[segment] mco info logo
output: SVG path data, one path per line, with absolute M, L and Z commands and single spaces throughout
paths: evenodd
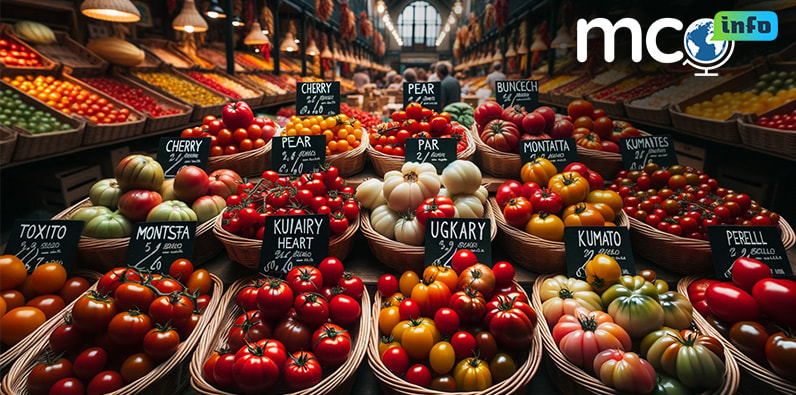
M 773 41 L 778 36 L 778 15 L 772 11 L 720 11 L 712 18 L 704 18 L 693 21 L 685 30 L 683 41 L 684 50 L 667 53 L 660 50 L 657 45 L 657 36 L 664 29 L 673 29 L 681 32 L 684 26 L 682 21 L 672 18 L 662 18 L 652 23 L 647 30 L 645 35 L 638 21 L 632 18 L 624 18 L 614 23 L 604 18 L 599 18 L 588 21 L 580 18 L 577 22 L 577 60 L 584 63 L 587 59 L 588 32 L 592 29 L 597 28 L 602 30 L 604 38 L 605 62 L 613 62 L 615 57 L 615 35 L 618 29 L 625 28 L 631 32 L 631 59 L 638 64 L 642 59 L 642 38 L 650 56 L 658 62 L 669 64 L 679 62 L 688 57 L 682 62 L 702 71 L 694 74 L 698 76 L 715 76 L 719 74 L 709 72 L 724 65 L 731 57 L 736 41 Z

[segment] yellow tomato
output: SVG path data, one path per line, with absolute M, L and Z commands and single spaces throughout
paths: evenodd
M 378 323 L 381 333 L 385 334 L 389 334 L 393 329 L 400 321 L 400 317 L 399 310 L 398 306 L 392 306 L 381 309 L 379 313 L 379 318 Z
M 420 281 L 418 274 L 413 271 L 405 271 L 401 276 L 399 280 L 399 288 L 400 292 L 404 295 L 410 295 L 412 290 L 416 284 L 418 284 Z

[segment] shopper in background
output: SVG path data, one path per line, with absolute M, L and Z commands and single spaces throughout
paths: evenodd
M 428 78 L 428 76 L 426 72 L 426 70 L 421 67 L 419 68 L 418 68 L 416 72 L 417 76 L 417 81 L 420 82 L 426 82 Z
M 436 63 L 432 63 L 429 69 L 429 74 L 427 80 L 429 82 L 438 82 L 440 81 L 439 77 L 436 73 L 439 62 L 434 62 Z
M 404 82 L 417 82 L 418 79 L 414 69 L 413 68 L 409 68 L 405 70 L 403 74 L 403 78 Z
M 439 62 L 437 66 L 436 73 L 441 82 L 441 106 L 444 107 L 449 104 L 461 101 L 461 85 L 459 81 L 450 74 L 452 67 L 450 63 L 446 62 Z
M 356 66 L 355 73 L 352 78 L 354 84 L 357 90 L 363 89 L 366 85 L 372 83 L 366 69 L 360 66 Z
M 395 74 L 392 78 L 390 85 L 389 84 L 388 89 L 399 90 L 399 92 L 403 88 L 401 75 L 397 74 Z
M 507 79 L 506 75 L 502 71 L 502 62 L 495 62 L 493 65 L 493 70 L 486 78 L 486 83 L 494 93 L 495 89 L 496 81 L 505 80 Z

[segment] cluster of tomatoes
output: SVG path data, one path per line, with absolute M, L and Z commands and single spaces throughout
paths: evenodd
M 14 42 L 5 37 L 6 38 L 0 39 L 0 59 L 6 65 L 14 67 L 41 67 L 41 61 L 40 57 L 25 46 Z
M 469 250 L 458 250 L 452 260 L 452 268 L 437 266 L 426 267 L 421 277 L 413 271 L 405 271 L 399 279 L 388 273 L 378 279 L 378 289 L 385 301 L 379 314 L 378 323 L 381 339 L 378 347 L 382 363 L 394 374 L 413 384 L 441 391 L 481 391 L 512 376 L 517 370 L 522 351 L 527 350 L 531 342 L 537 318 L 524 291 L 513 282 L 515 272 L 513 266 L 507 262 L 498 262 L 492 268 L 477 262 L 476 256 Z
M 782 130 L 796 130 L 796 110 L 794 110 L 790 113 L 782 114 L 776 114 L 769 117 L 767 116 L 760 117 L 755 123 L 756 125 L 770 128 L 774 128 Z
M 359 321 L 361 313 L 360 301 L 364 292 L 364 284 L 359 278 L 344 270 L 343 264 L 338 258 L 330 257 L 320 262 L 318 266 L 297 266 L 289 271 L 285 280 L 269 277 L 255 279 L 236 294 L 236 303 L 242 313 L 228 330 L 227 340 L 228 349 L 214 352 L 203 365 L 203 378 L 215 386 L 248 394 L 261 393 L 270 389 L 281 380 L 291 392 L 311 387 L 322 381 L 324 368 L 329 371 L 345 363 L 352 349 L 352 336 L 349 331 Z
M 1 255 L 0 260 L 0 316 L 0 340 L 4 346 L 13 346 L 35 330 L 48 319 L 55 315 L 90 287 L 88 280 L 78 276 L 68 278 L 66 270 L 61 264 L 52 262 L 39 265 L 29 275 L 24 262 L 14 255 Z
M 284 136 L 298 136 L 323 135 L 326 140 L 326 155 L 332 155 L 337 154 L 358 148 L 361 144 L 362 132 L 362 124 L 357 118 L 351 117 L 345 114 L 323 118 L 323 116 L 313 116 L 302 119 L 294 115 L 290 117 L 288 122 L 285 127 Z
M 774 279 L 769 266 L 755 259 L 742 257 L 736 259 L 731 269 L 732 282 L 723 282 L 711 279 L 703 279 L 693 282 L 688 288 L 689 297 L 695 308 L 717 331 L 731 342 L 739 351 L 759 364 L 770 367 L 775 373 L 792 382 L 796 382 L 796 371 L 793 366 L 796 359 L 796 338 L 793 334 L 796 327 L 796 318 L 793 313 L 796 309 L 796 281 L 782 278 Z
M 178 114 L 183 111 L 176 109 L 165 109 L 158 104 L 152 97 L 147 94 L 140 88 L 136 88 L 113 79 L 102 77 L 96 78 L 84 78 L 83 81 L 137 110 L 145 112 L 156 118 L 162 116 Z
M 330 216 L 330 230 L 333 235 L 345 232 L 349 226 L 359 216 L 360 208 L 358 201 L 354 198 L 354 189 L 346 186 L 344 181 L 339 175 L 337 168 L 331 166 L 322 171 L 305 174 L 293 180 L 288 177 L 281 177 L 271 169 L 262 173 L 262 178 L 257 183 L 247 182 L 238 186 L 238 194 L 232 194 L 226 198 L 227 207 L 222 215 L 222 228 L 231 233 L 248 238 L 263 239 L 265 219 L 267 215 L 291 215 L 326 214 Z
M 207 137 L 211 138 L 211 147 L 209 155 L 211 157 L 236 154 L 263 147 L 272 137 L 276 132 L 276 125 L 271 119 L 257 117 L 253 118 L 251 124 L 246 127 L 241 127 L 233 130 L 227 127 L 222 120 L 212 115 L 209 115 L 204 118 L 201 126 L 186 129 L 182 131 L 181 137 Z
M 214 79 L 209 77 L 202 73 L 197 71 L 190 71 L 185 74 L 190 77 L 204 85 L 214 90 L 232 98 L 237 100 L 241 99 L 241 95 L 236 91 L 225 86 Z
M 619 194 L 622 198 L 626 214 L 659 230 L 674 235 L 696 239 L 707 240 L 707 227 L 713 225 L 727 224 L 731 225 L 778 226 L 779 220 L 778 214 L 762 207 L 745 194 L 719 187 L 717 181 L 698 169 L 676 165 L 664 169 L 653 163 L 649 163 L 640 171 L 621 171 L 609 188 Z
M 365 111 L 352 107 L 345 103 L 341 103 L 340 108 L 341 113 L 345 114 L 350 118 L 359 120 L 361 122 L 361 126 L 365 128 L 370 128 L 381 122 L 381 119 L 377 116 Z
M 369 143 L 375 150 L 390 155 L 405 156 L 405 142 L 407 138 L 453 138 L 457 140 L 457 153 L 463 151 L 467 146 L 466 127 L 454 121 L 452 123 L 450 114 L 446 112 L 438 113 L 417 103 L 411 103 L 402 111 L 395 111 L 392 115 L 392 122 L 381 123 L 369 128 Z
M 4 81 L 66 114 L 75 114 L 86 118 L 94 124 L 109 124 L 126 122 L 131 112 L 126 108 L 118 108 L 106 98 L 94 94 L 71 82 L 60 80 L 53 76 L 33 75 L 19 76 L 12 78 L 8 76 L 3 77 Z
M 600 109 L 594 109 L 592 104 L 585 100 L 574 100 L 567 107 L 568 114 L 574 128 L 572 135 L 576 140 L 576 144 L 582 147 L 595 150 L 600 150 L 609 152 L 620 153 L 619 143 L 622 138 L 641 137 L 641 132 L 626 121 L 621 121 L 613 120 L 607 116 L 604 110 Z
M 686 297 L 668 289 L 668 283 L 658 279 L 652 270 L 643 270 L 638 276 L 622 275 L 620 265 L 608 255 L 598 254 L 585 264 L 586 281 L 559 275 L 546 279 L 542 284 L 539 291 L 543 314 L 550 331 L 552 339 L 566 358 L 573 364 L 601 380 L 604 384 L 624 393 L 692 393 L 719 388 L 725 381 L 724 348 L 718 339 L 691 330 L 693 307 Z
M 553 241 L 564 241 L 564 226 L 611 226 L 617 214 L 622 208 L 622 199 L 618 193 L 610 190 L 603 190 L 604 184 L 602 177 L 582 163 L 574 162 L 566 166 L 560 174 L 555 165 L 545 158 L 537 158 L 523 165 L 521 172 L 522 183 L 515 180 L 506 181 L 499 187 L 496 196 L 497 203 L 501 206 L 504 218 L 508 224 L 523 229 L 532 235 Z
M 161 362 L 173 356 L 181 343 L 193 332 L 210 300 L 211 278 L 205 269 L 194 270 L 190 260 L 178 259 L 170 265 L 168 275 L 155 274 L 122 267 L 107 272 L 98 281 L 96 289 L 79 297 L 72 309 L 65 317 L 65 322 L 50 333 L 44 359 L 33 367 L 27 378 L 27 390 L 33 395 L 53 393 L 78 393 L 99 394 L 115 391 L 147 374 Z

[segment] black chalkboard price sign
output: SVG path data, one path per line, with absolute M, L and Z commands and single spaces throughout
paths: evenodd
M 405 162 L 429 163 L 433 164 L 439 174 L 451 162 L 457 159 L 457 141 L 452 138 L 407 138 L 405 144 Z
M 649 136 L 626 138 L 622 138 L 619 143 L 624 169 L 629 171 L 642 170 L 647 163 L 655 163 L 662 167 L 668 167 L 678 164 L 673 142 L 671 135 L 656 135 L 654 136 Z
M 329 251 L 330 227 L 329 216 L 324 214 L 318 215 L 282 216 L 267 216 L 266 218 L 259 270 L 264 273 L 287 273 L 294 267 L 303 265 L 316 266 L 324 259 L 328 257 Z
M 630 242 L 628 228 L 616 227 L 582 226 L 567 226 L 565 230 L 564 240 L 566 253 L 567 270 L 569 276 L 581 279 L 586 279 L 585 264 L 598 254 L 605 254 L 614 258 L 621 267 L 623 275 L 635 275 L 634 259 Z
M 577 146 L 574 138 L 568 138 L 566 139 L 551 139 L 529 140 L 522 140 L 520 143 L 520 155 L 523 164 L 532 161 L 537 158 L 544 158 L 550 160 L 556 167 L 560 173 L 569 164 L 577 161 Z
M 299 116 L 313 116 L 317 115 L 328 116 L 340 114 L 340 106 L 341 98 L 339 81 L 333 81 L 331 82 L 298 82 L 296 88 L 296 114 Z
M 211 138 L 194 138 L 162 137 L 159 142 L 157 160 L 163 169 L 166 178 L 173 178 L 180 169 L 186 166 L 196 166 L 202 169 L 206 169 L 210 148 Z
M 178 259 L 192 259 L 195 241 L 196 221 L 174 221 L 172 222 L 140 222 L 134 224 L 127 252 L 126 261 L 128 267 L 160 273 L 167 273 L 172 262 Z
M 522 106 L 528 111 L 532 111 L 538 107 L 538 98 L 539 94 L 538 87 L 538 80 L 503 80 L 499 81 L 495 81 L 495 96 L 498 103 L 504 108 L 516 105 Z
M 312 136 L 279 136 L 273 137 L 272 144 L 271 169 L 275 170 L 280 176 L 295 176 L 320 170 L 325 163 L 326 145 L 325 137 L 321 135 L 314 135 Z
M 769 266 L 774 277 L 791 277 L 793 273 L 779 232 L 775 226 L 752 226 L 730 225 L 707 226 L 707 229 L 717 279 L 730 281 L 732 265 L 738 257 L 754 258 Z
M 416 102 L 425 107 L 435 111 L 440 112 L 442 108 L 441 103 L 441 86 L 440 82 L 404 82 L 403 87 L 404 109 L 411 103 Z
M 5 249 L 5 254 L 11 254 L 20 259 L 25 265 L 28 273 L 32 272 L 35 268 L 42 264 L 52 262 L 61 263 L 69 273 L 72 266 L 77 247 L 84 225 L 84 221 L 64 220 L 17 220 L 14 225 L 13 232 Z
M 460 218 L 429 218 L 426 224 L 425 243 L 425 266 L 437 265 L 451 267 L 451 261 L 456 251 L 463 249 L 469 249 L 475 254 L 479 262 L 491 267 L 492 263 L 491 234 L 491 223 L 488 219 Z

